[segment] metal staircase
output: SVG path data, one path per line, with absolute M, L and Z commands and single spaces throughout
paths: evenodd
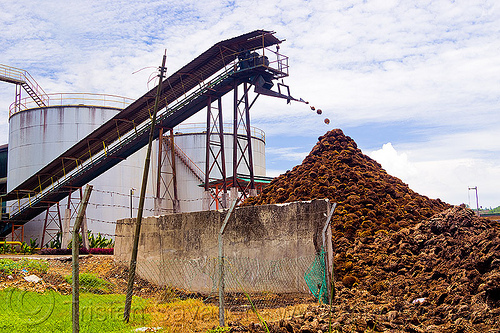
M 28 94 L 39 107 L 47 106 L 49 101 L 49 97 L 41 87 L 35 80 L 27 71 L 20 69 L 0 64 L 0 81 L 11 83 L 21 86 Z M 20 102 L 20 89 L 16 94 L 16 102 Z
M 102 150 L 85 161 L 77 162 L 78 166 L 70 170 L 65 170 L 63 177 L 59 178 L 50 186 L 37 193 L 28 196 L 27 200 L 10 213 L 10 220 L 17 221 L 21 224 L 33 218 L 46 209 L 48 202 L 58 202 L 68 195 L 67 189 L 79 188 L 120 162 L 147 144 L 152 119 L 148 118 L 143 123 L 123 135 L 116 141 L 104 146 Z M 223 72 L 210 84 L 203 86 L 191 94 L 185 97 L 171 107 L 164 109 L 158 115 L 156 127 L 174 127 L 191 115 L 204 107 L 204 103 L 199 102 L 206 94 L 213 91 L 219 91 L 224 84 L 224 80 L 228 79 L 232 72 Z M 159 134 L 158 129 L 155 133 L 155 139 Z
M 21 84 L 21 85 L 28 94 L 35 102 L 39 107 L 47 106 L 45 102 L 39 94 L 37 94 L 36 90 L 27 82 L 25 82 Z
M 191 160 L 187 154 L 179 147 L 174 143 L 174 151 L 176 155 L 188 169 L 200 182 L 204 182 L 205 174 L 196 164 L 195 162 Z

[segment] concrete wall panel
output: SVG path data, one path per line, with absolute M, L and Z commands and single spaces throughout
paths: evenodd
M 304 279 L 304 274 L 321 248 L 321 232 L 326 220 L 326 214 L 329 203 L 325 200 L 317 200 L 310 202 L 299 202 L 281 205 L 268 205 L 237 208 L 228 223 L 224 237 L 224 249 L 227 262 L 227 291 L 260 292 L 264 291 L 281 292 L 308 292 Z M 142 227 L 138 255 L 139 275 L 155 283 L 189 290 L 195 292 L 213 292 L 217 279 L 218 234 L 226 213 L 222 211 L 203 211 L 144 218 Z M 115 260 L 128 265 L 131 254 L 134 229 L 134 219 L 118 220 L 116 231 Z

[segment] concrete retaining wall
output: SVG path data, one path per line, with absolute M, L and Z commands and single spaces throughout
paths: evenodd
M 234 291 L 259 292 L 263 291 L 280 292 L 308 292 L 304 279 L 304 273 L 312 263 L 322 244 L 322 230 L 325 224 L 329 203 L 325 200 L 315 200 L 311 202 L 299 202 L 287 204 L 244 207 L 237 208 L 229 221 L 224 234 L 224 246 L 226 265 L 226 291 Z M 138 275 L 160 285 L 166 285 L 191 291 L 208 293 L 217 290 L 218 272 L 217 266 L 218 246 L 218 234 L 226 213 L 221 211 L 203 211 L 144 218 L 142 226 L 138 254 Z M 115 260 L 128 264 L 131 256 L 133 234 L 135 229 L 134 219 L 119 220 L 116 229 Z

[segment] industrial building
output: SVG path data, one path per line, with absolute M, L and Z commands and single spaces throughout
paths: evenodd
M 0 147 L 0 189 L 4 191 L 1 197 L 3 212 L 0 224 L 0 239 L 15 239 L 27 241 L 35 237 L 42 246 L 55 239 L 56 235 L 68 233 L 85 184 L 91 184 L 95 187 L 86 213 L 87 229 L 112 236 L 118 219 L 136 216 L 153 106 L 158 106 L 158 118 L 154 126 L 154 143 L 144 211 L 145 216 L 226 208 L 230 200 L 239 199 L 254 195 L 271 181 L 265 175 L 265 136 L 263 131 L 250 125 L 250 111 L 260 94 L 292 100 L 287 86 L 281 83 L 272 91 L 273 81 L 288 76 L 288 58 L 278 52 L 280 41 L 271 31 L 257 30 L 216 44 L 135 101 L 119 96 L 99 94 L 47 94 L 26 71 L 0 64 L 0 80 L 16 84 L 16 95 L 9 114 L 9 132 L 8 155 L 6 146 Z M 226 94 L 231 102 L 232 119 L 223 119 L 222 99 Z M 204 110 L 208 121 L 203 124 L 186 123 L 190 116 Z M 29 96 L 21 98 L 22 90 Z

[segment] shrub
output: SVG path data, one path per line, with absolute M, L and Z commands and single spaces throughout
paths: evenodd
M 12 274 L 17 268 L 17 263 L 14 261 L 10 259 L 0 259 L 0 274 L 3 274 L 1 273 L 8 275 Z
M 114 249 L 112 248 L 92 248 L 88 251 L 92 254 L 103 255 L 113 255 L 114 253 Z
M 46 248 L 40 250 L 40 254 L 45 255 L 71 255 L 72 253 L 72 249 L 52 248 Z M 89 254 L 89 252 L 88 250 L 84 248 L 80 248 L 79 253 L 82 254 Z
M 80 248 L 79 250 L 79 254 L 90 254 L 113 255 L 114 253 L 114 249 L 112 248 L 89 248 L 91 249 Z M 71 255 L 72 253 L 72 249 L 58 249 L 47 248 L 40 250 L 40 254 L 45 255 Z

